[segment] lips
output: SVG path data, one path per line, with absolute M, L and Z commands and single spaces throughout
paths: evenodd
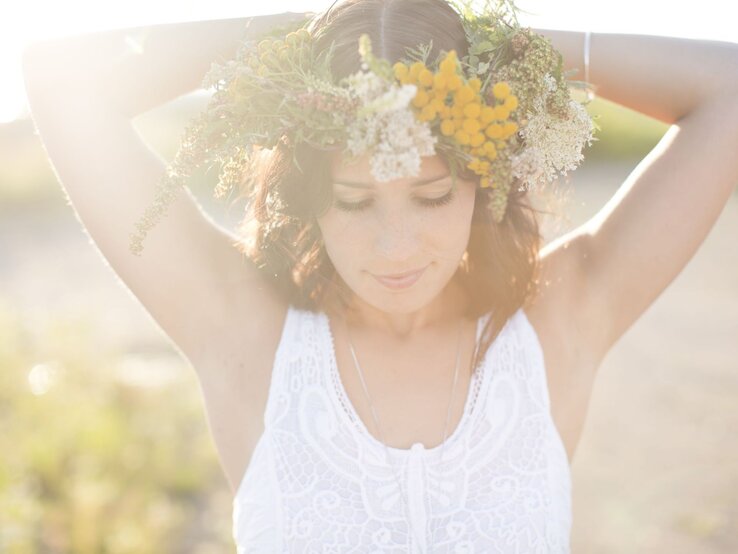
M 420 269 L 398 274 L 388 275 L 380 275 L 372 274 L 378 282 L 393 290 L 403 289 L 408 287 L 415 283 L 422 275 L 428 266 L 426 266 Z
M 381 275 L 377 275 L 377 277 L 385 278 L 390 279 L 398 279 L 412 275 L 413 275 L 423 270 L 425 268 L 422 268 L 418 269 L 402 273 L 394 274 Z

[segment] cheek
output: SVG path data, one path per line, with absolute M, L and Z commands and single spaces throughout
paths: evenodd
M 456 202 L 445 208 L 437 210 L 428 218 L 426 229 L 426 235 L 435 237 L 438 244 L 443 245 L 445 249 L 463 252 L 466 248 L 470 234 L 472 217 L 474 210 L 475 192 L 464 188 Z
M 348 218 L 344 217 L 333 208 L 325 215 L 317 220 L 321 233 L 326 252 L 334 265 L 337 269 L 349 265 L 356 260 L 357 251 L 361 251 L 358 247 L 362 240 L 361 232 L 357 225 L 352 226 Z

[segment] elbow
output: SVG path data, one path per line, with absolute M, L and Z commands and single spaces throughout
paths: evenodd
M 24 47 L 21 54 L 21 69 L 24 80 L 27 86 L 32 81 L 36 81 L 40 75 L 43 75 L 48 73 L 52 64 L 48 61 L 49 59 L 44 42 L 32 42 Z
M 25 45 L 21 53 L 21 61 L 23 72 L 25 73 L 37 66 L 45 50 L 45 41 L 35 41 Z

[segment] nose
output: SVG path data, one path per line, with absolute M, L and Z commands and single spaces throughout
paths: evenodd
M 408 214 L 406 210 L 396 209 L 389 209 L 383 211 L 378 219 L 378 223 L 375 241 L 375 251 L 380 255 L 390 261 L 404 262 L 416 258 L 419 246 L 417 223 Z

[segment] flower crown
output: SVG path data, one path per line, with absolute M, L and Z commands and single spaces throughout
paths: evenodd
M 137 223 L 128 248 L 139 256 L 147 231 L 153 227 L 176 192 L 197 167 L 210 160 L 222 164 L 214 196 L 219 199 L 234 187 L 248 183 L 254 173 L 246 170 L 260 148 L 271 149 L 279 143 L 306 143 L 320 150 L 342 149 L 348 161 L 371 152 L 371 171 L 377 182 L 419 174 L 421 156 L 444 153 L 455 179 L 460 165 L 479 176 L 479 187 L 487 192 L 487 205 L 495 222 L 503 221 L 510 189 L 517 178 L 520 190 L 532 190 L 579 166 L 584 144 L 597 140 L 592 134 L 596 126 L 584 106 L 570 97 L 568 86 L 585 89 L 587 82 L 568 80 L 562 69 L 562 58 L 547 39 L 518 24 L 513 0 L 498 0 L 495 7 L 487 0 L 480 13 L 472 9 L 471 0 L 447 1 L 461 16 L 469 46 L 468 54 L 459 59 L 455 50 L 443 52 L 433 61 L 428 60 L 433 41 L 406 49 L 407 56 L 393 64 L 374 55 L 368 34 L 358 38 L 361 70 L 335 83 L 330 66 L 336 43 L 320 51 L 316 46 L 319 35 L 311 33 L 305 22 L 272 30 L 266 36 L 242 42 L 235 57 L 222 65 L 213 63 L 203 81 L 203 87 L 217 89 L 205 110 L 185 129 L 178 152 L 159 183 L 156 198 Z

